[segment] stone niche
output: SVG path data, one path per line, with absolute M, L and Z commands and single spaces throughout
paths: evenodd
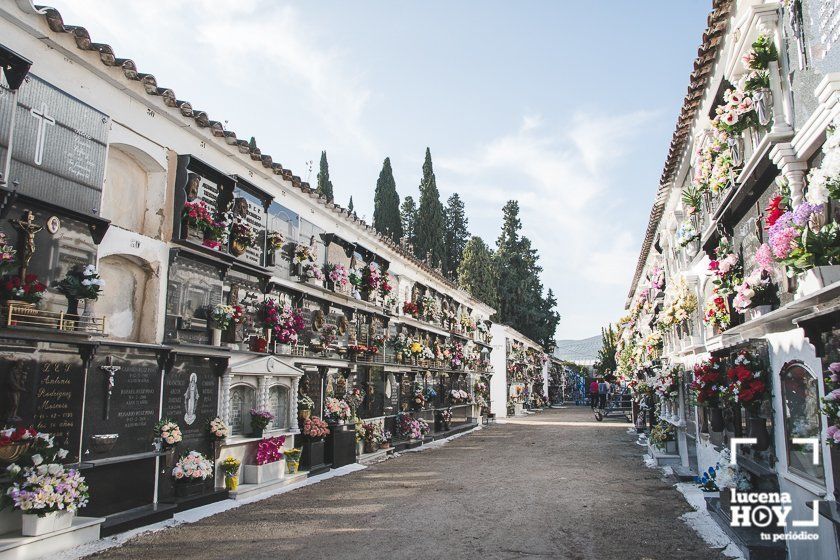
M 221 302 L 223 287 L 219 269 L 209 264 L 181 256 L 170 266 L 167 298 L 166 337 L 167 341 L 174 341 L 198 344 L 208 344 L 210 340 L 207 311 L 211 307 Z
M 174 364 L 164 377 L 163 411 L 162 416 L 176 422 L 182 431 L 183 440 L 178 446 L 177 455 L 195 450 L 207 455 L 212 454 L 212 442 L 209 432 L 209 421 L 218 415 L 219 378 L 220 372 L 224 365 L 212 359 L 199 356 L 184 355 L 176 357 Z
M 108 153 L 105 186 L 103 190 L 102 215 L 111 221 L 113 225 L 157 239 L 161 238 L 163 221 L 162 209 L 165 201 L 166 179 L 165 170 L 149 155 L 135 147 L 121 144 L 110 144 Z
M 155 331 L 157 320 L 158 287 L 157 279 L 149 263 L 137 257 L 129 255 L 110 255 L 99 260 L 99 273 L 107 286 L 97 304 L 97 312 L 107 317 L 108 336 L 115 339 L 151 343 L 155 342 Z

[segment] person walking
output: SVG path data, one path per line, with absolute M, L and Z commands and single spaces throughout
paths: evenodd
M 602 378 L 598 383 L 599 403 L 599 407 L 603 409 L 607 408 L 607 401 L 609 390 L 609 384 L 606 380 Z
M 599 383 L 597 379 L 593 379 L 593 380 L 590 384 L 589 388 L 591 409 L 594 410 L 599 403 Z

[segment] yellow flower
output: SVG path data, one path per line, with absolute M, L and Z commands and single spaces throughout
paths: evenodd
M 418 342 L 413 342 L 410 347 L 412 353 L 418 353 L 422 352 L 422 345 Z

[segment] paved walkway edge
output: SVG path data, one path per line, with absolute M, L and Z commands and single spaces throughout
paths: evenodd
M 112 548 L 121 546 L 129 540 L 141 534 L 160 531 L 186 523 L 193 523 L 216 514 L 248 504 L 260 501 L 332 478 L 342 476 L 365 469 L 366 465 L 354 463 L 301 481 L 293 484 L 255 495 L 249 498 L 241 500 L 228 499 L 175 514 L 173 518 L 146 526 L 107 537 L 51 556 L 52 560 L 74 560 Z M 382 458 L 379 462 L 389 460 L 406 453 L 415 453 L 435 449 L 477 430 L 481 430 L 484 426 L 478 425 L 470 430 L 411 449 Z

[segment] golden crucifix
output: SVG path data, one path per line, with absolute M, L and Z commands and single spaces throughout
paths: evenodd
M 9 220 L 15 228 L 21 232 L 20 243 L 20 264 L 19 275 L 21 281 L 25 281 L 26 274 L 30 261 L 36 250 L 35 239 L 35 235 L 44 228 L 38 225 L 34 222 L 35 216 L 30 210 L 26 210 L 23 214 L 22 218 L 17 220 L 11 219 Z

